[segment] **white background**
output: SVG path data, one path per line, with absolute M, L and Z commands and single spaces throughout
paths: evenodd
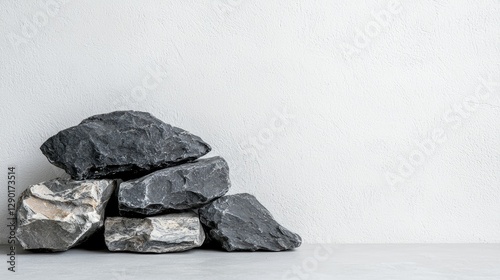
M 187 1 L 45 1 L 0 1 L 0 126 L 1 148 L 0 193 L 1 225 L 6 217 L 6 167 L 15 164 L 18 169 L 18 194 L 29 185 L 61 175 L 41 154 L 39 147 L 47 138 L 91 115 L 125 108 L 148 111 L 165 121 L 200 136 L 214 147 L 211 154 L 224 156 L 232 169 L 232 193 L 247 192 L 255 194 L 283 225 L 301 234 L 305 242 L 360 243 L 414 242 L 500 242 L 500 1 L 370 1 L 255 1 L 233 0 Z M 6 241 L 6 228 L 2 226 L 0 241 Z

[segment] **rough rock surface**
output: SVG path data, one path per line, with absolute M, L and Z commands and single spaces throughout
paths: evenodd
M 115 180 L 98 180 L 76 181 L 68 179 L 55 179 L 31 186 L 20 195 L 17 217 L 18 226 L 17 231 L 17 238 L 24 249 L 31 250 L 54 251 L 64 251 L 79 244 L 89 237 L 103 225 L 105 207 L 116 185 Z
M 121 183 L 118 190 L 118 198 L 120 214 L 124 216 L 147 216 L 196 208 L 200 207 L 227 193 L 230 187 L 229 170 L 227 163 L 222 157 L 214 157 L 157 171 L 141 178 Z
M 205 236 L 202 226 L 196 213 L 190 212 L 177 213 L 145 218 L 135 218 L 115 217 L 107 218 L 105 222 L 105 241 L 107 246 L 110 251 L 128 251 L 144 253 L 160 253 L 184 251 L 201 246 L 204 242 Z
M 281 251 L 295 248 L 301 246 L 301 237 L 283 227 L 275 221 L 271 214 L 253 195 L 243 193 L 222 197 L 199 209 L 200 219 L 206 230 L 207 236 L 212 242 L 228 251 L 255 251 L 259 250 L 270 251 Z
M 78 125 L 64 130 L 47 140 L 41 147 L 43 153 L 51 163 L 63 169 L 75 179 L 122 178 L 136 178 L 156 170 L 194 160 L 208 153 L 212 148 L 200 138 L 184 130 L 167 124 L 147 113 L 135 111 L 118 111 L 110 113 L 93 116 L 84 120 Z

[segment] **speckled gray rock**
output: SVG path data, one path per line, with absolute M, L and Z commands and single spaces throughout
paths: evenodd
M 201 159 L 195 162 L 168 168 L 154 172 L 141 178 L 121 183 L 118 190 L 118 199 L 120 214 L 124 216 L 147 216 L 196 208 L 202 206 L 227 193 L 230 187 L 229 170 L 227 163 L 222 157 L 214 157 L 213 158 Z
M 64 251 L 81 243 L 102 227 L 104 220 L 104 211 L 107 203 L 113 192 L 116 185 L 115 180 L 98 180 L 76 181 L 68 179 L 56 179 L 31 186 L 20 195 L 17 217 L 18 227 L 16 236 L 23 248 L 29 250 L 52 251 Z
M 227 251 L 255 251 L 259 250 L 270 251 L 280 251 L 287 250 L 299 247 L 302 241 L 300 236 L 288 230 L 275 221 L 271 214 L 253 195 L 243 193 L 222 197 L 203 207 L 199 211 L 201 221 L 205 228 L 207 235 L 211 242 Z
M 110 113 L 93 116 L 84 120 L 78 125 L 64 130 L 47 140 L 41 147 L 43 153 L 51 163 L 63 169 L 75 179 L 120 178 L 136 178 L 156 170 L 194 160 L 208 153 L 212 148 L 200 138 L 184 130 L 167 124 L 147 113 L 135 111 L 119 111 Z
M 105 220 L 105 241 L 107 246 L 110 251 L 127 251 L 145 253 L 161 253 L 185 251 L 194 248 L 199 247 L 204 243 L 205 235 L 197 214 L 192 211 L 188 212 L 179 213 L 143 218 L 110 217 Z

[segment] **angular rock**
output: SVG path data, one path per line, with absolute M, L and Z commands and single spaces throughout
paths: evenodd
M 76 181 L 68 179 L 56 179 L 30 186 L 20 197 L 17 215 L 17 238 L 24 249 L 46 251 L 64 251 L 81 243 L 103 226 L 105 207 L 114 190 L 117 183 L 113 180 L 98 180 Z
M 165 123 L 146 112 L 130 111 L 118 111 L 110 113 L 93 116 L 84 120 L 78 125 L 64 130 L 47 140 L 41 147 L 43 153 L 51 163 L 63 169 L 75 179 L 122 178 L 137 178 L 153 171 L 197 159 L 210 151 L 211 147 L 200 138 L 186 131 Z
M 120 214 L 123 216 L 147 216 L 196 208 L 200 207 L 227 193 L 230 187 L 229 170 L 227 163 L 222 157 L 214 157 L 157 171 L 141 178 L 121 183 L 118 189 L 118 199 Z
M 243 193 L 222 197 L 203 207 L 199 211 L 200 219 L 206 230 L 207 238 L 216 245 L 228 251 L 255 251 L 259 250 L 270 251 L 280 251 L 287 250 L 299 247 L 302 241 L 300 236 L 288 230 L 275 221 L 270 212 L 253 196 L 249 194 Z
M 177 213 L 145 218 L 135 218 L 115 217 L 107 218 L 105 222 L 105 241 L 107 246 L 110 251 L 127 251 L 145 253 L 161 253 L 185 251 L 194 248 L 199 247 L 204 243 L 205 235 L 197 213 L 189 212 Z

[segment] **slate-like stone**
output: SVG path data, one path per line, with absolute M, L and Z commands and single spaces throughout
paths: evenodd
M 110 251 L 127 251 L 145 253 L 161 253 L 185 251 L 194 248 L 199 247 L 203 244 L 205 237 L 204 231 L 196 213 L 190 212 L 177 213 L 151 217 L 143 218 L 110 217 L 105 220 L 105 241 L 107 246 Z
M 165 123 L 146 112 L 130 111 L 118 111 L 110 113 L 93 116 L 84 120 L 78 125 L 64 130 L 47 140 L 41 147 L 43 153 L 51 163 L 63 169 L 75 179 L 122 178 L 137 178 L 153 171 L 197 159 L 210 151 L 211 147 L 200 138 L 184 130 Z
M 287 250 L 299 247 L 302 241 L 300 236 L 288 230 L 275 221 L 270 212 L 252 195 L 244 193 L 222 197 L 199 209 L 200 219 L 206 230 L 207 238 L 216 245 L 228 251 L 255 251 L 259 250 L 270 251 L 280 251 Z
M 17 213 L 17 220 L 18 226 L 16 236 L 23 248 L 28 250 L 51 251 L 65 251 L 83 242 L 104 225 L 104 212 L 106 205 L 116 186 L 116 182 L 112 180 L 97 180 L 75 181 L 68 179 L 55 179 L 31 186 L 23 192 L 19 199 L 19 205 Z
M 197 208 L 202 206 L 227 193 L 230 187 L 229 169 L 225 160 L 220 157 L 212 157 L 214 158 L 202 159 L 195 162 L 172 167 L 157 171 L 140 178 L 124 182 L 119 185 L 118 192 L 118 199 L 120 214 L 124 216 L 146 216 Z

